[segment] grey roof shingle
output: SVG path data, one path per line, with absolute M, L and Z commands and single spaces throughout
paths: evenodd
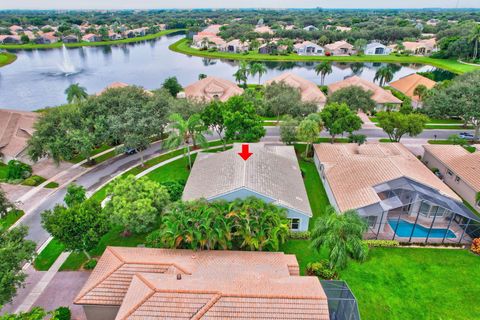
M 232 149 L 217 153 L 199 153 L 193 167 L 183 193 L 183 200 L 190 200 L 202 198 L 211 199 L 236 190 L 244 188 L 274 199 L 275 203 L 298 211 L 310 217 L 312 213 L 296 156 L 293 146 L 280 146 L 266 145 L 262 143 L 250 143 L 250 151 L 254 154 L 245 162 L 237 153 L 241 151 L 241 144 L 235 144 Z

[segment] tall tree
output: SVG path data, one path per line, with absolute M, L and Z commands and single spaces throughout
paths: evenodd
M 299 115 L 298 112 L 302 103 L 300 93 L 298 89 L 293 87 L 282 81 L 283 82 L 274 82 L 266 86 L 263 97 L 263 101 L 266 108 L 267 113 L 271 113 L 277 117 L 277 122 L 279 121 L 281 115 L 289 114 L 293 116 Z
M 425 85 L 421 84 L 417 86 L 416 86 L 414 90 L 413 94 L 418 97 L 420 104 L 422 103 L 424 99 L 427 95 L 429 91 L 427 87 Z
M 223 149 L 226 150 L 226 140 L 223 134 L 225 127 L 225 122 L 223 112 L 224 114 L 224 103 L 217 100 L 212 100 L 203 111 L 201 117 L 205 125 L 212 128 L 216 132 L 223 143 Z
M 15 207 L 6 196 L 5 192 L 0 187 L 0 219 L 7 215 L 7 213 L 11 210 L 15 208 Z
M 468 41 L 469 39 L 470 43 L 473 43 L 473 60 L 476 60 L 478 56 L 478 50 L 480 39 L 480 25 L 476 25 L 471 31 L 468 37 Z
M 407 133 L 410 137 L 414 137 L 420 134 L 424 129 L 428 121 L 428 117 L 422 114 L 415 113 L 405 114 L 398 112 L 380 112 L 377 114 L 378 124 L 384 131 L 389 137 L 391 141 L 400 142 L 401 138 Z
M 368 254 L 368 246 L 362 242 L 363 233 L 368 229 L 366 222 L 353 210 L 346 211 L 342 213 L 338 213 L 331 207 L 329 207 L 326 214 L 319 217 L 316 222 L 315 226 L 312 233 L 312 247 L 320 252 L 322 248 L 327 248 L 329 252 L 329 260 L 330 268 L 335 269 L 342 269 L 346 267 L 349 256 L 356 260 L 364 261 Z
M 243 82 L 243 87 L 246 88 L 247 88 L 247 83 L 249 71 L 249 66 L 247 62 L 245 61 L 241 61 L 238 69 L 234 74 L 235 79 L 239 84 Z
M 315 66 L 315 70 L 316 74 L 321 76 L 321 85 L 324 85 L 325 77 L 333 72 L 331 62 L 330 62 L 325 61 L 320 63 Z
M 354 42 L 354 46 L 355 50 L 359 53 L 363 53 L 367 45 L 367 40 L 359 38 Z
M 297 139 L 297 133 L 298 121 L 290 116 L 285 116 L 280 124 L 280 133 L 281 141 L 286 144 L 289 145 L 293 144 Z
M 187 157 L 188 155 L 189 169 L 192 165 L 190 147 L 190 141 L 194 143 L 199 142 L 201 145 L 206 146 L 207 140 L 204 134 L 208 132 L 206 127 L 199 114 L 195 114 L 191 116 L 185 121 L 179 114 L 173 114 L 169 116 L 170 124 L 170 132 L 169 136 L 165 142 L 166 147 L 172 149 L 180 147 L 186 147 Z
M 251 65 L 249 69 L 249 73 L 254 77 L 258 74 L 258 83 L 260 86 L 261 82 L 261 77 L 265 74 L 266 74 L 268 70 L 267 69 L 265 65 L 266 64 L 256 62 Z
M 234 96 L 227 101 L 224 105 L 224 112 L 225 138 L 228 140 L 234 140 L 248 142 L 252 142 L 257 141 L 264 136 L 266 131 L 263 125 L 262 119 L 258 116 L 255 108 L 252 102 L 246 100 L 244 96 Z
M 88 94 L 85 87 L 80 86 L 79 83 L 73 83 L 75 84 L 71 84 L 65 91 L 65 95 L 66 93 L 68 103 L 78 103 L 88 98 Z
M 297 129 L 297 137 L 299 141 L 306 142 L 307 144 L 306 148 L 305 149 L 305 157 L 308 157 L 309 151 L 310 146 L 319 138 L 320 132 L 318 123 L 313 120 L 307 119 L 301 121 Z
M 84 187 L 83 186 L 72 183 L 73 184 L 69 184 L 67 188 L 67 192 L 64 198 L 64 200 L 65 204 L 69 207 L 80 204 L 86 200 L 86 191 Z
M 166 79 L 165 80 L 162 85 L 162 88 L 168 90 L 173 97 L 176 97 L 179 92 L 182 91 L 183 88 L 182 87 L 179 83 L 177 78 L 175 77 L 170 77 Z
M 345 104 L 332 103 L 325 106 L 320 113 L 325 127 L 331 136 L 331 142 L 333 143 L 335 139 L 335 136 L 342 134 L 346 132 L 351 133 L 361 128 L 362 122 L 358 115 L 354 112 Z
M 379 81 L 379 85 L 382 87 L 393 79 L 394 73 L 394 72 L 391 68 L 387 66 L 383 66 L 378 69 L 375 74 L 374 81 Z
M 356 86 L 349 86 L 336 91 L 328 97 L 328 103 L 338 103 L 340 104 L 345 103 L 352 111 L 357 112 L 359 109 L 366 113 L 371 112 L 375 109 L 376 103 L 372 98 L 373 92 L 364 90 L 362 87 Z
M 56 205 L 53 210 L 47 210 L 42 213 L 42 225 L 51 235 L 64 244 L 67 250 L 82 252 L 90 259 L 90 255 L 88 251 L 94 248 L 99 242 L 101 238 L 108 230 L 109 226 L 108 219 L 109 217 L 101 207 L 98 202 L 92 200 L 88 200 L 83 202 L 75 204 L 68 208 L 60 205 Z
M 28 233 L 28 229 L 26 226 L 22 226 L 8 230 L 0 229 L 0 305 L 1 306 L 11 301 L 16 294 L 18 288 L 23 286 L 26 276 L 22 268 L 24 264 L 32 261 L 34 257 L 36 244 L 32 241 L 24 239 Z
M 123 227 L 125 236 L 129 235 L 131 232 L 140 233 L 151 231 L 154 227 L 165 207 L 169 201 L 169 193 L 165 187 L 154 181 L 147 179 L 136 179 L 132 174 L 123 179 L 116 179 L 107 189 L 107 195 L 110 199 L 107 203 L 104 209 L 107 214 L 114 225 L 118 225 Z

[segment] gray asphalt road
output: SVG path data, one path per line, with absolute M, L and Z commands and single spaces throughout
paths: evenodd
M 135 154 L 130 156 L 122 155 L 108 160 L 100 164 L 76 180 L 75 183 L 84 186 L 89 192 L 93 192 L 104 183 L 130 167 L 140 163 L 141 154 Z M 63 198 L 66 192 L 66 188 L 60 188 L 41 202 L 36 209 L 31 212 L 21 223 L 29 227 L 29 233 L 28 238 L 36 242 L 38 248 L 49 238 L 49 234 L 41 227 L 41 218 L 40 214 L 45 210 L 51 209 L 57 204 L 63 203 Z M 425 139 L 433 139 L 436 134 L 438 139 L 445 139 L 450 135 L 464 131 L 464 130 L 426 130 L 416 138 Z M 166 151 L 161 149 L 161 143 L 155 143 L 148 149 L 143 152 L 145 159 L 157 156 Z M 355 133 L 364 134 L 372 138 L 387 138 L 381 129 L 363 129 Z M 266 137 L 272 139 L 278 138 L 279 134 L 279 127 L 267 127 Z M 218 139 L 217 135 L 207 137 L 210 140 Z M 322 136 L 328 136 L 327 132 L 322 132 Z

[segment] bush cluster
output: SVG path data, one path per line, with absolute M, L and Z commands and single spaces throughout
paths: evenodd
M 369 246 L 370 247 L 396 247 L 400 245 L 399 241 L 393 240 L 364 240 L 363 242 Z
M 10 160 L 7 165 L 8 166 L 7 171 L 7 178 L 8 180 L 12 180 L 25 179 L 31 176 L 32 170 L 31 166 L 27 164 L 17 160 Z
M 186 182 L 185 180 L 174 180 L 170 181 L 167 181 L 159 183 L 166 188 L 168 192 L 170 197 L 170 201 L 174 202 L 180 200 L 182 196 L 183 192 Z
M 22 184 L 22 185 L 29 186 L 37 186 L 44 182 L 46 180 L 42 177 L 37 175 L 33 175 L 23 181 Z
M 473 240 L 471 246 L 471 251 L 477 254 L 480 254 L 480 238 L 476 238 L 474 239 Z
M 307 268 L 306 270 L 308 275 L 312 276 L 316 276 L 322 279 L 323 279 L 329 280 L 334 279 L 338 276 L 337 275 L 335 271 L 329 267 L 329 263 L 328 260 L 324 259 L 318 262 L 310 263 L 307 264 Z
M 311 235 L 312 234 L 308 231 L 290 231 L 288 236 L 290 239 L 305 240 L 310 239 Z
M 95 259 L 91 259 L 89 260 L 85 263 L 83 267 L 85 268 L 83 269 L 89 270 L 93 270 L 96 266 L 98 261 Z

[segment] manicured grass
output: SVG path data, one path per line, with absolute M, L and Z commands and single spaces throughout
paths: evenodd
M 331 143 L 331 138 L 329 137 L 321 137 L 315 142 L 318 143 Z M 334 143 L 349 143 L 349 139 L 347 138 L 335 138 L 334 141 Z
M 426 124 L 425 129 L 429 129 L 432 130 L 436 129 L 445 130 L 462 130 L 473 129 L 473 126 L 468 126 L 466 127 L 462 125 L 458 125 L 438 124 Z M 376 127 L 380 127 L 380 126 L 377 122 L 375 125 Z
M 11 227 L 16 222 L 24 215 L 24 211 L 22 210 L 11 210 L 7 215 L 0 219 L 0 229 L 7 229 Z
M 145 176 L 148 178 L 159 183 L 167 181 L 178 180 L 187 180 L 191 170 L 188 170 L 188 157 L 183 157 L 156 169 Z M 192 166 L 196 158 L 197 154 L 193 154 L 191 157 L 192 161 Z
M 60 255 L 65 249 L 64 245 L 55 239 L 52 239 L 49 243 L 34 260 L 34 266 L 37 271 L 47 271 L 53 264 Z
M 82 252 L 74 252 L 69 255 L 65 261 L 59 269 L 59 271 L 75 271 L 80 269 L 84 263 L 88 260 L 84 253 Z
M 428 140 L 429 145 L 430 144 L 443 145 L 455 145 L 449 140 Z M 468 145 L 461 146 L 471 153 L 475 152 L 477 150 L 476 147 Z
M 154 34 L 150 34 L 145 36 L 125 39 L 117 40 L 94 42 L 65 43 L 58 42 L 51 44 L 31 44 L 33 43 L 25 44 L 12 44 L 0 45 L 0 49 L 10 49 L 14 50 L 29 49 L 45 49 L 58 48 L 64 45 L 67 47 L 97 46 L 112 45 L 130 43 L 148 40 L 154 39 L 165 35 L 185 30 L 183 29 L 172 29 L 170 30 L 164 30 Z
M 393 141 L 388 138 L 383 138 L 379 139 L 379 142 L 382 143 L 391 143 L 395 142 Z
M 224 52 L 215 52 L 203 51 L 196 49 L 190 47 L 187 39 L 182 39 L 169 46 L 170 50 L 189 55 L 213 58 L 219 58 L 235 60 L 273 61 L 330 61 L 353 62 L 373 62 L 396 63 L 407 63 L 424 64 L 434 66 L 440 68 L 459 74 L 480 69 L 480 67 L 463 64 L 456 60 L 438 59 L 434 59 L 429 57 L 411 56 L 407 56 L 385 55 L 387 56 L 375 55 L 369 56 L 365 55 L 359 56 L 355 55 L 351 56 L 300 56 L 296 54 L 280 55 L 271 55 L 261 54 L 252 51 L 247 54 L 240 54 Z
M 441 124 L 455 124 L 462 125 L 463 123 L 463 121 L 458 119 L 434 119 L 430 118 L 428 124 L 428 125 Z M 378 121 L 377 117 L 369 117 L 369 118 L 372 122 L 377 123 Z
M 91 156 L 94 156 L 111 148 L 112 148 L 111 146 L 107 145 L 103 145 L 97 148 L 92 151 Z M 86 159 L 82 156 L 81 155 L 77 155 L 77 156 L 70 160 L 69 162 L 74 163 L 78 163 Z
M 8 166 L 0 162 L 0 181 L 6 181 L 7 177 Z
M 12 63 L 16 60 L 17 56 L 15 54 L 11 53 L 10 53 L 4 52 L 6 53 L 0 53 L 0 67 L 2 67 Z
M 347 281 L 358 301 L 362 319 L 388 320 L 421 319 L 425 320 L 456 319 L 477 319 L 480 312 L 480 305 L 477 300 L 480 295 L 480 285 L 477 281 L 480 277 L 480 257 L 465 250 L 402 248 L 376 248 L 371 250 L 367 261 L 363 263 L 350 262 L 347 268 L 340 272 L 340 278 Z
M 319 253 L 315 250 L 310 247 L 310 240 L 289 240 L 280 247 L 280 251 L 288 254 L 292 254 L 296 255 L 300 268 L 301 275 L 305 275 L 307 263 L 317 262 L 322 259 L 327 259 L 328 255 L 327 251 L 323 250 Z
M 56 188 L 60 185 L 58 183 L 53 181 L 54 182 L 49 182 L 48 184 L 44 186 L 44 188 L 48 188 L 51 189 Z

